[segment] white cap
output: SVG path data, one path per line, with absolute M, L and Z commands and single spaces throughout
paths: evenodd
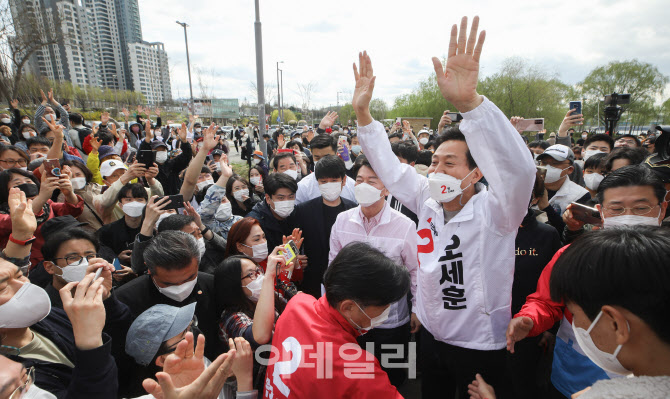
M 112 175 L 116 170 L 121 169 L 128 170 L 127 166 L 123 162 L 114 159 L 108 160 L 103 162 L 100 167 L 100 172 L 102 177 L 108 177 Z

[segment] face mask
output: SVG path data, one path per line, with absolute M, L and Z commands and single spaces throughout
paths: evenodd
M 78 177 L 76 178 L 71 178 L 71 183 L 74 190 L 79 190 L 83 189 L 86 185 L 86 179 L 83 177 Z
M 24 328 L 29 327 L 42 320 L 50 313 L 51 307 L 51 303 L 48 295 L 45 290 L 38 286 L 28 283 L 24 283 L 23 285 L 9 301 L 0 306 L 0 328 Z
M 252 281 L 244 287 L 251 291 L 251 296 L 249 297 L 255 301 L 258 301 L 258 299 L 260 295 L 262 286 L 264 279 L 264 275 L 259 275 L 256 279 Z
M 43 117 L 49 121 L 53 121 L 54 119 L 54 115 L 52 114 L 47 114 Z
M 24 119 L 21 121 L 25 124 L 30 124 L 30 119 Z
M 260 164 L 261 160 L 262 159 L 256 158 L 254 158 L 253 161 L 254 165 L 256 165 Z
M 67 282 L 78 282 L 82 280 L 86 275 L 86 270 L 89 265 L 87 258 L 83 258 L 78 262 L 69 264 L 65 267 L 61 267 L 56 265 L 62 272 L 61 278 Z
M 545 179 L 545 182 L 550 184 L 558 181 L 562 178 L 561 173 L 565 170 L 569 168 L 561 169 L 554 167 L 550 165 L 546 165 L 546 169 L 547 171 Z
M 233 193 L 234 198 L 238 201 L 240 202 L 244 202 L 243 196 L 244 197 L 249 197 L 249 190 L 247 189 L 242 189 L 244 190 L 239 190 Z
M 199 237 L 201 238 L 197 239 L 197 242 L 199 253 L 200 258 L 202 258 L 206 251 L 206 244 L 204 238 L 205 237 Z
M 295 200 L 287 200 L 283 201 L 278 201 L 274 202 L 274 210 L 279 217 L 284 218 L 288 217 L 293 211 L 295 206 Z
M 250 177 L 250 183 L 255 186 L 261 184 L 261 178 L 260 176 Z
M 429 176 L 428 180 L 431 198 L 440 203 L 449 202 L 462 194 L 463 190 L 468 188 L 472 183 L 463 189 L 461 189 L 461 183 L 476 169 L 472 169 L 463 179 L 458 179 L 450 175 L 439 173 L 434 173 Z
M 156 152 L 156 161 L 158 164 L 162 164 L 166 162 L 168 157 L 167 151 L 158 151 L 160 152 Z
M 215 219 L 222 222 L 227 220 L 231 218 L 232 214 L 232 206 L 230 202 L 225 202 L 227 203 L 221 203 L 217 209 L 216 213 L 215 214 Z
M 123 212 L 130 217 L 140 217 L 146 205 L 146 204 L 135 201 L 133 201 L 123 205 L 122 208 Z
M 31 138 L 32 136 L 30 132 L 26 131 L 25 131 L 23 132 L 22 133 L 22 134 L 24 138 L 25 140 L 26 138 L 26 140 Z
M 20 399 L 56 399 L 56 396 L 51 393 L 40 388 L 33 384 L 24 394 Z
M 342 189 L 342 184 L 339 182 L 332 182 L 330 183 L 319 184 L 319 188 L 320 192 L 323 198 L 328 201 L 335 201 L 340 196 Z
M 593 191 L 597 191 L 600 183 L 604 178 L 604 176 L 600 174 L 596 173 L 590 173 L 592 174 L 588 174 L 584 175 L 584 179 L 586 187 L 591 190 Z
M 605 153 L 605 152 L 598 150 L 586 150 L 583 155 L 583 159 L 584 161 L 588 160 L 591 156 L 601 153 Z
M 25 183 L 18 186 L 16 187 L 19 189 L 24 192 L 27 198 L 35 197 L 39 194 L 39 190 L 36 184 L 30 183 Z
M 288 169 L 282 173 L 289 175 L 292 179 L 296 180 L 298 176 L 298 172 L 296 170 Z
M 167 297 L 176 301 L 181 302 L 189 296 L 193 290 L 195 286 L 197 281 L 197 276 L 194 280 L 184 283 L 180 285 L 171 286 L 163 288 L 159 287 L 154 280 L 154 284 L 160 293 Z
M 169 213 L 165 213 L 160 215 L 156 223 L 156 227 L 158 227 L 161 222 L 168 217 L 174 215 Z
M 658 218 L 660 215 L 660 210 L 658 215 L 655 217 L 642 216 L 636 215 L 624 215 L 609 217 L 605 218 L 602 214 L 601 216 L 604 220 L 603 225 L 604 228 L 610 228 L 618 226 L 626 226 L 640 225 L 659 226 L 660 224 Z
M 353 145 L 352 148 L 352 152 L 357 155 L 362 151 L 362 147 L 359 145 Z
M 268 253 L 267 242 L 259 244 L 258 244 L 251 246 L 251 247 L 244 244 L 240 244 L 248 248 L 252 249 L 253 253 L 252 259 L 257 262 L 261 262 L 267 258 L 268 257 Z
M 632 374 L 632 373 L 621 365 L 622 364 L 618 361 L 617 356 L 623 345 L 618 345 L 613 354 L 602 351 L 596 346 L 591 337 L 590 333 L 599 320 L 603 313 L 601 311 L 589 327 L 587 331 L 574 325 L 574 318 L 572 325 L 576 338 L 577 342 L 588 358 L 598 366 L 604 370 L 614 373 L 624 375 Z M 628 329 L 630 330 L 629 324 Z
M 580 137 L 583 137 L 581 138 L 585 140 L 589 137 L 588 136 L 587 134 L 584 134 Z
M 195 132 L 198 133 L 202 132 L 201 131 L 201 128 L 195 128 Z
M 419 143 L 423 145 L 426 145 L 428 143 L 429 139 L 425 137 L 423 137 L 419 139 Z
M 351 319 L 349 319 L 356 327 L 358 331 L 365 330 L 370 330 L 383 324 L 388 318 L 390 311 L 391 306 L 389 306 L 378 316 L 373 318 L 369 317 L 365 311 L 355 302 L 358 307 L 364 315 L 370 319 L 370 327 L 361 327 Z
M 205 180 L 200 182 L 196 184 L 198 191 L 202 191 L 208 186 L 215 183 L 213 179 L 207 179 Z
M 10 118 L 4 118 L 0 119 L 0 121 L 3 123 L 8 124 L 12 121 L 11 120 Z
M 380 190 L 366 183 L 362 183 L 355 186 L 354 191 L 356 201 L 363 207 L 368 207 L 372 205 L 381 199 L 382 190 Z

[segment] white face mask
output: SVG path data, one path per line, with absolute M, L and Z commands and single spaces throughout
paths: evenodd
M 3 123 L 8 124 L 12 121 L 11 120 L 10 118 L 4 118 L 0 119 L 0 121 Z
M 195 132 L 198 133 L 202 132 L 201 131 L 201 128 L 195 128 Z
M 648 225 L 651 226 L 660 226 L 660 222 L 658 218 L 660 215 L 660 210 L 659 213 L 656 217 L 652 217 L 635 215 L 624 215 L 608 217 L 601 216 L 603 219 L 603 228 L 610 228 L 618 226 Z
M 24 138 L 25 140 L 26 138 L 26 140 L 31 138 L 32 137 L 33 137 L 29 131 L 25 131 L 23 132 L 22 133 L 22 134 Z
M 592 174 L 588 174 L 584 175 L 584 181 L 587 188 L 593 191 L 597 191 L 599 186 L 599 185 L 604 178 L 604 176 L 600 174 L 596 173 L 590 173 Z
M 584 161 L 588 160 L 591 156 L 601 153 L 605 153 L 605 152 L 598 150 L 587 150 L 583 153 L 583 157 L 582 157 Z
M 163 288 L 159 287 L 154 280 L 154 284 L 160 293 L 167 297 L 176 301 L 181 302 L 189 296 L 193 290 L 197 282 L 197 275 L 196 278 L 180 285 L 175 285 Z
M 156 163 L 161 164 L 165 163 L 167 161 L 168 155 L 167 151 L 160 151 L 156 152 Z
M 426 145 L 428 143 L 429 139 L 425 137 L 423 137 L 419 139 L 419 143 L 423 145 Z
M 83 189 L 86 185 L 86 179 L 83 177 L 77 177 L 75 178 L 71 178 L 71 183 L 74 190 L 79 190 Z
M 25 124 L 30 124 L 30 119 L 24 119 L 21 121 Z
M 283 201 L 274 201 L 274 210 L 280 218 L 284 218 L 288 217 L 293 211 L 295 207 L 295 200 L 287 200 Z
M 585 140 L 589 137 L 588 136 L 587 134 L 582 134 L 581 138 Z
M 233 193 L 234 198 L 238 201 L 240 202 L 244 202 L 243 196 L 244 197 L 249 197 L 249 190 L 247 189 L 241 189 L 243 190 L 239 190 Z
M 241 243 L 241 245 L 242 245 L 248 248 L 252 249 L 252 259 L 257 262 L 261 262 L 267 258 L 268 257 L 268 253 L 267 242 L 263 242 L 265 243 L 256 244 L 252 246 L 251 247 Z
M 217 209 L 216 213 L 215 214 L 215 219 L 218 221 L 222 222 L 227 220 L 231 218 L 232 214 L 232 206 L 230 202 L 225 202 L 227 203 L 221 203 Z
M 146 205 L 147 204 L 135 201 L 133 201 L 123 205 L 122 208 L 123 212 L 130 217 L 140 217 Z
M 323 198 L 327 201 L 333 201 L 337 200 L 340 196 L 342 189 L 342 182 L 332 182 L 319 185 L 319 190 Z
M 82 280 L 86 275 L 86 270 L 89 265 L 87 258 L 83 258 L 78 262 L 69 264 L 65 267 L 55 266 L 62 270 L 61 278 L 67 282 L 78 282 Z
M 51 307 L 51 303 L 48 295 L 45 290 L 38 286 L 28 283 L 24 283 L 22 287 L 17 291 L 11 299 L 0 306 L 0 328 L 25 328 L 31 326 L 45 318 L 50 313 Z
M 373 318 L 369 317 L 365 311 L 355 302 L 358 307 L 364 315 L 370 319 L 370 327 L 364 327 L 360 326 L 351 319 L 350 320 L 356 327 L 359 331 L 363 330 L 368 331 L 381 325 L 389 318 L 390 310 L 391 306 L 388 306 L 380 315 Z
M 213 179 L 206 179 L 196 184 L 198 191 L 202 191 L 208 186 L 215 183 Z
M 461 195 L 463 191 L 469 187 L 472 183 L 462 189 L 461 184 L 476 168 L 468 173 L 463 179 L 458 179 L 450 175 L 441 173 L 432 173 L 428 178 L 429 189 L 431 194 L 431 198 L 440 203 L 444 203 L 449 202 Z
M 354 191 L 356 201 L 363 207 L 368 207 L 374 204 L 383 198 L 382 195 L 382 190 L 376 188 L 366 183 L 361 183 L 355 186 Z
M 55 119 L 54 114 L 47 114 L 43 117 L 49 121 L 53 121 Z
M 255 186 L 259 185 L 261 182 L 261 177 L 259 176 L 255 176 L 250 178 L 250 183 Z
M 619 344 L 612 354 L 600 350 L 593 341 L 590 335 L 591 332 L 601 317 L 603 313 L 601 310 L 598 315 L 591 324 L 587 330 L 575 326 L 574 319 L 572 325 L 577 342 L 588 358 L 598 366 L 604 370 L 614 373 L 624 375 L 631 374 L 631 371 L 628 370 L 618 361 L 617 356 L 623 346 Z M 627 322 L 628 329 L 631 330 Z
M 288 169 L 282 173 L 289 175 L 292 179 L 296 180 L 298 176 L 298 172 L 296 170 Z
M 260 164 L 261 160 L 262 159 L 256 158 L 254 158 L 253 161 L 254 165 L 256 165 Z
M 550 165 L 546 165 L 545 167 L 547 171 L 545 179 L 545 182 L 550 184 L 558 181 L 565 176 L 561 176 L 562 171 L 563 171 L 569 168 L 569 167 L 564 169 L 560 169 Z
M 206 244 L 203 236 L 197 239 L 198 250 L 199 249 L 200 258 L 202 258 L 206 251 Z
M 33 384 L 30 387 L 20 399 L 56 399 L 56 396 L 51 393 L 40 388 Z
M 244 287 L 251 291 L 251 295 L 250 298 L 255 301 L 258 301 L 261 292 L 262 286 L 264 279 L 264 275 L 260 275 L 254 280 L 253 280 L 248 284 Z

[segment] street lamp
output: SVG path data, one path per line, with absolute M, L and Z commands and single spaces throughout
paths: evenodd
M 115 96 L 116 110 L 116 114 L 115 114 L 118 118 L 118 89 L 119 85 L 118 84 L 117 75 L 112 75 L 113 79 L 114 78 L 116 86 L 117 86 L 115 90 L 114 89 Z
M 181 23 L 183 22 L 176 21 L 176 23 L 182 26 L 184 30 L 184 33 L 186 46 L 187 64 L 189 81 L 190 95 L 190 102 L 191 106 L 190 107 L 191 115 L 194 115 L 194 103 L 192 86 L 191 75 L 190 64 L 190 60 L 188 46 L 187 33 L 187 29 L 185 29 L 189 26 L 185 23 Z
M 337 92 L 337 106 L 339 111 L 339 94 L 343 93 L 342 94 L 345 92 Z
M 279 124 L 282 125 L 283 121 L 281 109 L 281 100 L 280 83 L 280 79 L 279 75 L 280 71 L 279 67 L 278 67 L 280 63 L 284 63 L 283 61 L 279 61 L 278 63 L 277 61 L 277 80 L 278 88 L 277 86 L 278 92 L 278 101 L 277 99 L 278 107 L 278 116 L 280 120 Z
M 255 20 L 254 24 L 255 34 L 256 63 L 257 77 L 257 83 L 258 113 L 260 148 L 266 158 L 268 157 L 267 150 L 267 146 L 263 136 L 265 133 L 265 106 L 264 91 L 263 68 L 262 45 L 262 29 L 260 18 L 259 0 L 255 0 Z M 248 156 L 248 163 L 251 167 L 251 156 Z

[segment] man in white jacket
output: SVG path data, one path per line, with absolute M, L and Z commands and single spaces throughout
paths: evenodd
M 511 317 L 511 293 L 514 268 L 514 249 L 516 232 L 527 210 L 535 177 L 535 166 L 521 138 L 508 119 L 496 106 L 476 92 L 480 56 L 485 36 L 483 30 L 477 39 L 478 17 L 474 18 L 471 34 L 467 40 L 467 18 L 463 17 L 460 29 L 452 27 L 446 70 L 437 58 L 433 58 L 438 84 L 444 98 L 456 107 L 464 118 L 459 129 L 451 129 L 437 140 L 429 177 L 425 178 L 408 165 L 401 164 L 393 154 L 382 124 L 372 118 L 369 108 L 375 81 L 369 56 L 365 53 L 360 54 L 360 72 L 354 67 L 356 86 L 353 98 L 353 106 L 358 118 L 358 136 L 364 153 L 390 193 L 409 209 L 418 215 L 418 255 L 420 265 L 417 284 L 417 316 L 423 325 L 421 341 L 421 356 L 423 375 L 422 398 L 453 398 L 457 389 L 460 397 L 467 397 L 467 385 L 479 371 L 503 396 L 505 367 L 506 327 Z M 488 190 L 479 181 L 485 176 L 489 186 Z

